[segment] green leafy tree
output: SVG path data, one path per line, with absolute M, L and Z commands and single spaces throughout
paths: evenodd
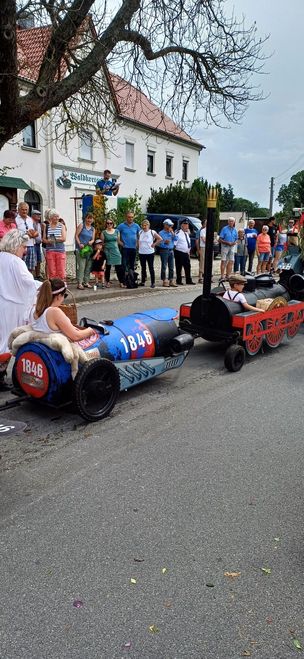
M 231 211 L 233 210 L 234 200 L 234 193 L 233 188 L 231 184 L 230 185 L 229 183 L 227 188 L 223 187 L 222 189 L 220 185 L 220 187 L 219 193 L 220 191 L 219 203 L 220 207 L 220 211 L 227 212 Z
M 157 190 L 151 188 L 151 194 L 147 204 L 147 211 L 157 213 L 180 214 L 197 215 L 203 218 L 206 214 L 206 203 L 208 184 L 206 180 L 198 178 L 193 182 L 191 187 L 187 188 L 182 182 L 177 182 L 175 185 L 171 184 L 164 189 L 160 188 Z
M 181 214 L 185 213 L 187 208 L 189 208 L 189 189 L 185 187 L 182 183 L 178 182 L 175 185 L 171 184 L 165 188 L 153 189 L 151 187 L 151 194 L 147 204 L 147 211 L 157 213 L 174 213 Z
M 292 176 L 288 185 L 283 184 L 280 189 L 278 194 L 277 201 L 283 208 L 284 213 L 289 216 L 292 212 L 292 208 L 297 207 L 304 207 L 304 170 L 301 170 Z
M 144 214 L 141 208 L 141 196 L 135 191 L 134 195 L 124 198 L 118 198 L 117 210 L 112 210 L 106 213 L 106 218 L 110 217 L 114 220 L 116 224 L 123 222 L 128 211 L 132 211 L 135 217 L 135 221 L 140 224 L 144 218 Z
M 265 218 L 269 216 L 269 210 L 266 208 L 260 207 L 257 202 L 252 202 L 247 199 L 239 197 L 235 197 L 233 205 L 232 211 L 241 212 L 245 211 L 251 218 L 260 217 L 265 217 Z
M 201 178 L 196 178 L 193 182 L 190 188 L 186 188 L 182 182 L 179 182 L 174 185 L 171 184 L 164 189 L 160 188 L 157 190 L 151 188 L 151 195 L 147 204 L 147 212 L 154 213 L 160 213 L 177 214 L 197 216 L 201 219 L 206 219 L 207 215 L 207 197 L 209 185 L 208 181 Z M 221 187 L 219 183 L 215 183 L 219 193 L 215 225 L 215 230 L 218 232 L 220 207 L 220 193 Z

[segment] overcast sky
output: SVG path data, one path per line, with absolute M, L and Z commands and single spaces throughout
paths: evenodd
M 265 75 L 257 76 L 256 82 L 262 86 L 266 100 L 251 104 L 240 125 L 232 125 L 226 129 L 214 127 L 205 128 L 202 124 L 190 133 L 207 148 L 200 153 L 199 174 L 213 184 L 218 181 L 225 187 L 230 183 L 233 187 L 235 196 L 246 198 L 268 208 L 270 178 L 275 176 L 274 200 L 282 183 L 288 183 L 292 175 L 304 167 L 303 124 L 304 102 L 303 65 L 303 36 L 304 0 L 227 0 L 227 13 L 231 13 L 229 8 L 234 8 L 237 17 L 245 16 L 247 25 L 251 25 L 256 20 L 259 36 L 271 35 L 265 47 L 266 52 L 273 55 L 265 64 Z M 109 6 L 113 8 L 120 5 L 119 0 L 109 0 Z M 274 210 L 280 210 L 278 203 L 274 201 Z
M 237 16 L 245 15 L 250 23 L 256 20 L 259 35 L 270 33 L 270 38 L 266 48 L 274 55 L 265 64 L 266 76 L 258 77 L 266 95 L 270 94 L 268 99 L 250 106 L 242 121 L 242 125 L 234 125 L 228 130 L 213 127 L 196 129 L 192 135 L 206 146 L 200 157 L 199 174 L 213 184 L 217 181 L 226 186 L 231 182 L 235 195 L 256 201 L 262 206 L 269 207 L 269 183 L 271 176 L 275 177 L 275 198 L 282 183 L 288 183 L 292 174 L 304 168 L 303 124 L 304 96 L 302 43 L 303 45 L 304 0 L 234 0 L 235 12 Z M 280 210 L 276 202 L 273 210 Z

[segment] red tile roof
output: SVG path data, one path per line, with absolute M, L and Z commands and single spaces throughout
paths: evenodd
M 17 36 L 18 61 L 19 67 L 19 73 L 21 77 L 34 81 L 37 79 L 44 53 L 50 39 L 51 27 L 41 27 L 26 29 L 18 29 Z
M 118 113 L 121 118 L 131 121 L 146 128 L 166 134 L 173 138 L 188 142 L 201 149 L 201 144 L 193 139 L 165 114 L 141 91 L 117 75 L 111 74 L 109 75 L 115 97 Z M 36 81 L 45 50 L 48 44 L 51 32 L 51 26 L 24 29 L 18 29 L 17 36 L 19 71 L 20 76 L 32 81 Z
M 151 130 L 155 130 L 160 131 L 178 139 L 189 142 L 194 145 L 201 147 L 199 143 L 193 139 L 164 113 L 140 90 L 116 75 L 111 74 L 111 79 L 119 109 L 119 114 L 124 118 L 146 127 L 148 126 Z

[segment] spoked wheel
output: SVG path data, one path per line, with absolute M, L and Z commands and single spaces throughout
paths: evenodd
M 302 315 L 300 311 L 300 314 L 292 313 L 288 321 L 292 323 L 291 324 L 286 330 L 286 335 L 289 340 L 291 340 L 295 337 L 298 332 L 299 331 L 302 320 Z
M 94 421 L 101 420 L 109 414 L 115 405 L 120 391 L 120 382 L 119 373 L 114 364 L 105 358 L 88 362 L 79 370 L 74 382 L 74 399 L 78 410 L 82 417 L 89 421 Z
M 270 331 L 264 335 L 265 343 L 271 348 L 276 348 L 281 342 L 283 338 L 285 331 L 282 327 L 283 317 L 279 318 L 274 319 L 270 318 L 265 321 L 265 329 Z
M 224 358 L 224 364 L 227 369 L 232 372 L 236 372 L 240 370 L 244 364 L 245 358 L 245 351 L 243 347 L 239 345 L 230 345 L 226 351 Z
M 256 355 L 259 351 L 261 347 L 263 340 L 263 335 L 258 336 L 255 332 L 263 332 L 263 327 L 262 322 L 259 322 L 255 325 L 249 325 L 246 331 L 248 335 L 252 333 L 252 337 L 248 339 L 244 342 L 244 346 L 246 351 L 248 355 L 252 356 Z

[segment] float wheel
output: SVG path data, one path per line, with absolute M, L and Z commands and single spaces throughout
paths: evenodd
M 302 316 L 301 311 L 299 314 L 293 313 L 292 313 L 290 319 L 289 317 L 289 322 L 293 323 L 286 329 L 286 335 L 289 340 L 291 340 L 295 337 L 298 332 L 299 331 L 302 320 Z
M 270 318 L 265 321 L 265 331 L 270 330 L 269 332 L 264 334 L 265 342 L 270 348 L 274 348 L 278 347 L 282 340 L 285 332 L 285 330 L 282 326 L 283 318 L 278 318 L 274 319 Z
M 252 338 L 248 339 L 244 342 L 244 346 L 247 354 L 251 356 L 255 356 L 259 351 L 261 347 L 263 340 L 263 335 L 258 336 L 255 334 L 253 334 Z M 257 326 L 250 325 L 248 326 L 247 333 L 256 331 L 263 332 L 263 326 L 261 321 L 255 325 Z
M 84 364 L 78 372 L 74 382 L 74 399 L 77 409 L 82 417 L 88 421 L 95 421 L 100 420 L 107 416 L 115 406 L 120 390 L 120 380 L 119 373 L 114 364 L 110 361 L 104 358 L 90 361 Z
M 242 346 L 233 344 L 234 345 L 230 345 L 226 351 L 224 358 L 224 364 L 227 370 L 231 372 L 235 372 L 239 371 L 242 367 L 244 363 L 245 359 L 245 351 Z

